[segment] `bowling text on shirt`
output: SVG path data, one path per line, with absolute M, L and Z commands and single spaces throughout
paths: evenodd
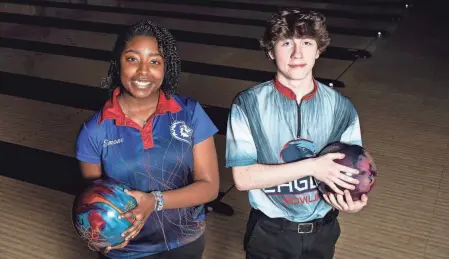
M 317 185 L 315 179 L 309 176 L 303 178 L 273 187 L 262 189 L 266 194 L 270 196 L 278 196 L 282 201 L 286 205 L 297 205 L 315 202 L 321 199 L 318 191 L 317 190 Z

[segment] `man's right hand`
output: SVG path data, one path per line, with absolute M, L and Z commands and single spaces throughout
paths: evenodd
M 319 157 L 313 158 L 313 171 L 312 176 L 321 182 L 323 182 L 327 185 L 333 190 L 337 193 L 342 195 L 345 193 L 335 185 L 338 185 L 345 189 L 351 190 L 355 189 L 355 185 L 359 183 L 359 180 L 352 178 L 351 175 L 356 174 L 360 174 L 358 170 L 337 163 L 333 160 L 339 159 L 343 159 L 345 155 L 341 153 L 330 153 Z

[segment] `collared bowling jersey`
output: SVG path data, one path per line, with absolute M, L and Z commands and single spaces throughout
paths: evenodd
M 96 113 L 84 124 L 77 141 L 77 159 L 84 162 L 95 164 L 102 164 L 105 177 L 116 179 L 126 184 L 133 189 L 148 192 L 157 190 L 164 191 L 171 190 L 183 187 L 193 182 L 193 146 L 212 136 L 218 131 L 199 103 L 185 97 L 174 95 L 169 99 L 161 92 L 154 118 L 150 119 L 143 129 L 125 116 L 117 101 L 120 89 L 116 88 L 112 98 L 104 106 L 102 110 Z M 176 248 L 194 241 L 203 234 L 205 225 L 205 215 L 204 206 L 167 210 L 152 213 L 139 235 L 131 241 L 125 248 L 118 250 L 112 250 L 105 255 L 112 258 L 124 258 L 131 259 L 158 253 Z
M 283 164 L 315 156 L 324 147 L 333 142 L 339 141 L 347 143 L 362 145 L 358 115 L 354 106 L 347 98 L 320 82 L 314 81 L 314 90 L 298 103 L 295 94 L 276 80 L 259 84 L 240 93 L 234 100 L 228 121 L 227 138 L 226 167 L 246 166 L 256 164 Z M 332 207 L 319 195 L 315 179 L 310 176 L 269 188 L 249 190 L 249 201 L 252 207 L 261 211 L 271 218 L 284 218 L 296 222 L 304 222 L 323 217 Z

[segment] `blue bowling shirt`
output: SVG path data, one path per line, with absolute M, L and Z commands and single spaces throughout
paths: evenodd
M 237 96 L 232 105 L 228 123 L 226 142 L 226 167 L 246 166 L 254 164 L 283 164 L 315 156 L 323 148 L 330 143 L 338 141 L 353 144 L 362 145 L 359 120 L 356 110 L 350 100 L 324 84 L 314 80 L 314 90 L 297 102 L 295 93 L 275 79 L 260 84 L 244 91 Z M 308 176 L 300 179 L 268 188 L 249 190 L 249 204 L 272 218 L 283 218 L 296 222 L 307 222 L 324 216 L 332 207 L 319 195 L 315 178 Z
M 173 94 L 169 99 L 161 92 L 154 117 L 147 123 L 143 129 L 125 116 L 117 100 L 120 89 L 116 88 L 112 97 L 104 106 L 102 110 L 97 112 L 84 123 L 77 140 L 76 153 L 77 160 L 94 164 L 102 164 L 104 177 L 116 179 L 128 185 L 133 189 L 148 192 L 156 190 L 165 191 L 183 187 L 193 182 L 193 146 L 217 133 L 217 129 L 199 103 L 185 97 Z M 153 212 L 137 237 L 130 241 L 125 248 L 118 250 L 112 250 L 105 255 L 112 258 L 124 258 L 131 259 L 155 254 L 182 246 L 196 240 L 205 232 L 205 214 L 204 205 L 201 206 Z

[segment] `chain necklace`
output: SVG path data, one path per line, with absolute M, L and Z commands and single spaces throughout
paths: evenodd
M 131 113 L 131 117 L 133 115 L 135 116 L 138 121 L 142 123 L 143 126 L 141 127 L 145 127 L 145 126 L 148 122 L 151 116 L 144 120 L 140 119 L 138 119 L 137 115 L 131 111 L 131 110 L 127 105 L 123 97 L 122 92 L 120 95 L 123 104 L 124 104 L 126 111 L 127 112 L 124 112 L 126 118 L 133 120 L 130 117 L 130 115 L 127 113 Z

